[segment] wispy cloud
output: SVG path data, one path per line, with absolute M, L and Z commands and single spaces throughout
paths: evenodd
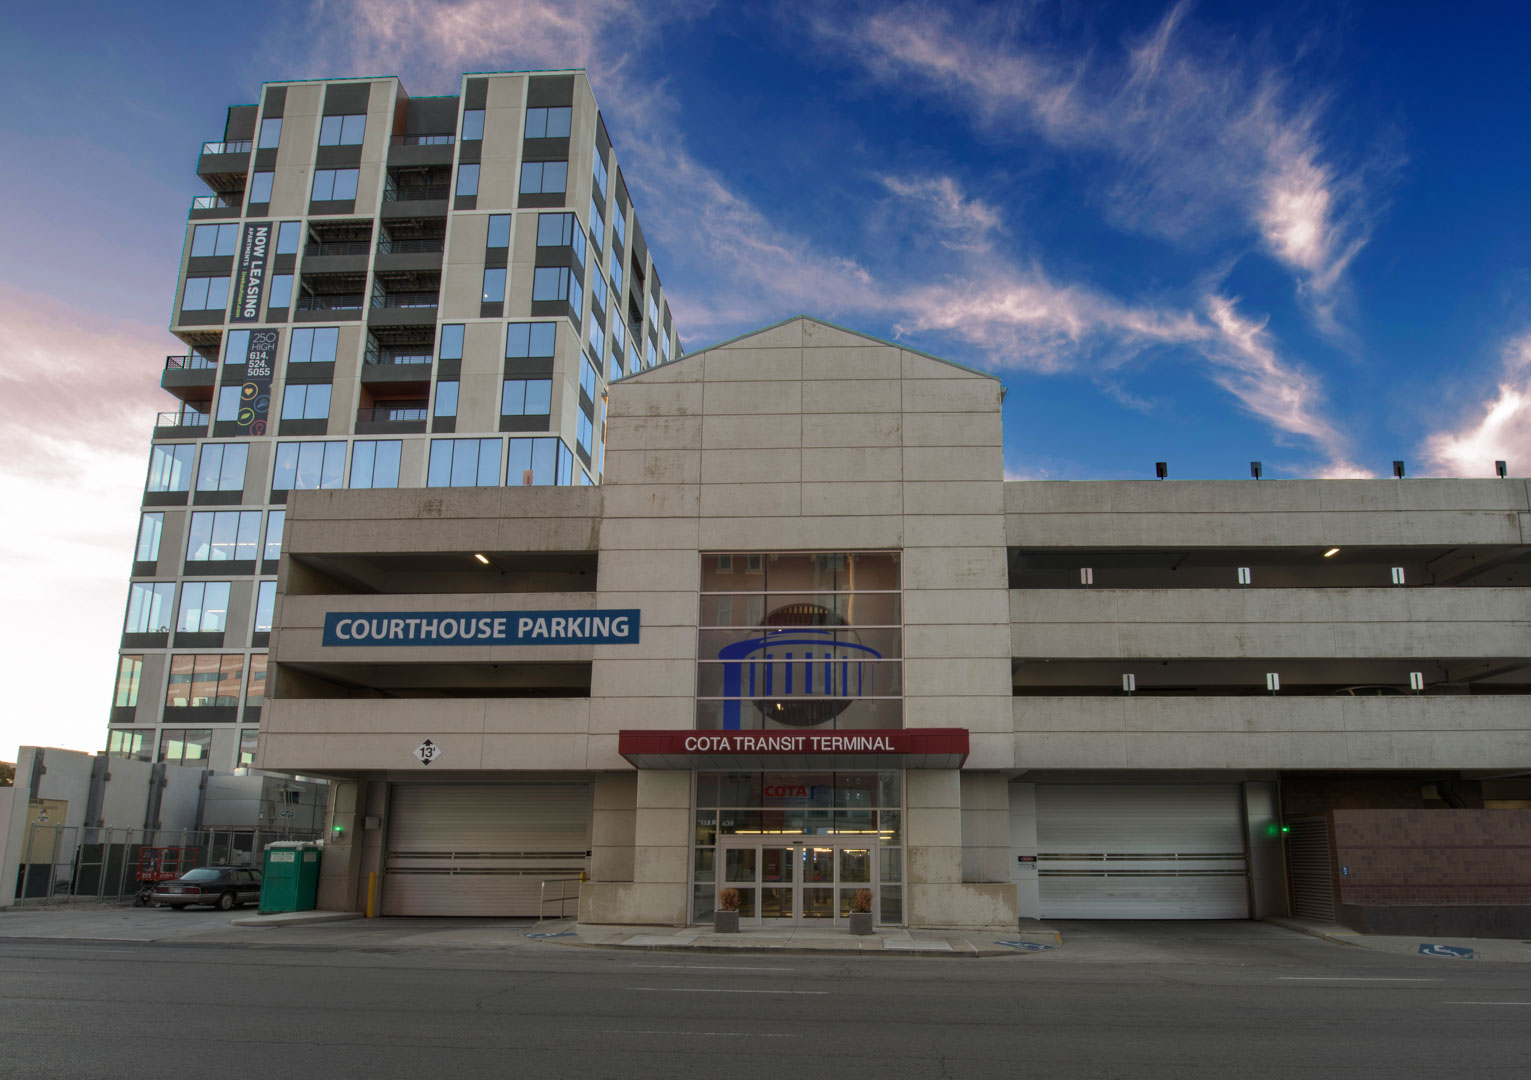
M 1289 71 L 1255 65 L 1189 22 L 1187 4 L 1174 5 L 1147 35 L 1114 53 L 1071 52 L 1050 40 L 1025 12 L 970 11 L 915 3 L 867 14 L 828 8 L 808 18 L 815 35 L 885 84 L 953 100 L 992 137 L 1018 141 L 1037 135 L 1057 147 L 1110 161 L 1100 195 L 1106 213 L 1125 227 L 1177 240 L 1196 239 L 1232 220 L 1293 273 L 1322 324 L 1329 325 L 1344 270 L 1365 244 L 1371 221 L 1363 167 L 1346 172 L 1333 159 L 1319 129 L 1326 103 L 1323 94 L 1297 89 Z
M 1517 474 L 1524 475 L 1531 464 L 1531 330 L 1508 342 L 1503 351 L 1502 366 L 1495 393 L 1480 404 L 1455 427 L 1437 431 L 1425 439 L 1424 452 L 1433 474 L 1448 476 L 1489 476 L 1493 461 L 1504 459 Z

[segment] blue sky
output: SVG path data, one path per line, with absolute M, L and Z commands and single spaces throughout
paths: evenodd
M 1507 2 L 1463 6 L 1180 4 L 724 4 L 623 0 L 379 0 L 369 3 L 276 3 L 254 13 L 187 3 L 34 7 L 0 16 L 0 81 L 7 176 L 0 188 L 0 411 L 0 498 L 56 508 L 33 528 L 4 534 L 10 600 L 85 650 L 57 677 L 47 634 L 12 629 L 5 685 L 29 687 L 0 706 L 0 725 L 52 719 L 57 739 L 28 730 L 23 740 L 98 747 L 153 412 L 173 404 L 157 387 L 181 239 L 199 142 L 221 136 L 226 105 L 253 101 L 267 79 L 399 74 L 412 94 L 454 92 L 461 70 L 587 67 L 688 349 L 804 311 L 997 373 L 1006 381 L 1007 468 L 1015 478 L 1146 478 L 1165 459 L 1174 478 L 1239 478 L 1257 458 L 1270 476 L 1377 476 L 1403 457 L 1411 474 L 1488 476 L 1499 457 L 1519 476 L 1531 468 L 1531 215 L 1527 202 L 1531 90 L 1523 73 L 1531 6 Z M 52 705 L 69 680 L 81 686 L 61 712 Z

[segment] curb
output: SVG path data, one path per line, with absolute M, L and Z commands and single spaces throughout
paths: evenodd
M 230 920 L 230 926 L 267 928 L 299 926 L 358 920 L 364 917 L 361 913 L 316 911 L 308 913 L 276 913 L 246 917 Z
M 1282 917 L 1269 917 L 1261 921 L 1332 943 L 1354 947 L 1364 947 L 1360 941 L 1353 939 L 1362 936 L 1354 932 L 1344 932 L 1349 936 L 1342 936 L 1321 927 Z

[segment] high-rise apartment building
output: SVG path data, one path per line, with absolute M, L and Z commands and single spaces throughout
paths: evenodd
M 411 98 L 396 77 L 267 83 L 257 104 L 230 107 L 222 139 L 202 145 L 196 172 L 212 192 L 192 202 L 170 328 L 187 350 L 167 359 L 161 385 L 180 402 L 154 426 L 113 703 L 108 751 L 122 757 L 230 768 L 253 761 L 287 496 L 304 489 L 590 485 L 601 478 L 606 383 L 678 357 L 680 341 L 601 115 L 583 71 L 464 75 L 457 95 Z

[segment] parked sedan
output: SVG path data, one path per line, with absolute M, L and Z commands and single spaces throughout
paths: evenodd
M 226 911 L 248 902 L 258 902 L 261 886 L 261 876 L 258 870 L 223 866 L 194 868 L 175 880 L 161 883 L 154 889 L 153 900 L 178 911 L 192 904 L 207 904 Z

